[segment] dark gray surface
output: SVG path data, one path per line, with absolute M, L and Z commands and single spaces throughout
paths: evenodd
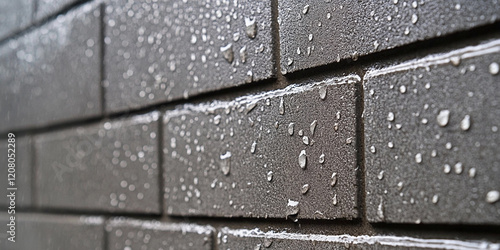
M 115 212 L 140 213 L 160 213 L 159 181 L 158 116 L 157 112 L 149 114 L 131 117 L 127 119 L 119 120 L 43 134 L 35 138 L 36 155 L 36 191 L 37 205 L 46 208 L 56 208 L 60 209 Z
M 357 57 L 423 40 L 473 28 L 496 21 L 500 18 L 500 3 L 496 0 L 469 1 L 465 0 L 451 1 L 442 0 L 436 1 L 411 1 L 395 0 L 381 2 L 368 0 L 352 1 L 319 1 L 279 0 L 280 37 L 281 51 L 281 67 L 283 73 L 304 69 L 327 64 L 350 58 L 356 60 Z M 300 47 L 300 54 L 296 53 Z
M 8 146 L 7 140 L 0 140 L 0 160 L 1 164 L 0 171 L 0 188 L 1 190 L 0 207 L 8 207 L 10 202 L 6 196 L 11 192 L 6 190 L 9 188 L 14 187 L 18 190 L 11 190 L 16 192 L 16 208 L 21 207 L 26 207 L 31 206 L 32 198 L 32 186 L 31 182 L 32 178 L 32 162 L 31 137 L 17 137 L 15 143 L 15 186 L 9 185 L 8 176 L 8 154 L 13 153 L 10 151 L 8 152 L 7 148 L 13 149 Z
M 170 1 L 162 0 L 150 5 L 144 0 L 131 1 L 119 0 L 110 2 L 106 9 L 105 23 L 106 27 L 105 77 L 106 97 L 106 109 L 111 112 L 134 109 L 175 99 L 180 99 L 206 92 L 244 84 L 250 82 L 268 78 L 274 74 L 274 64 L 272 59 L 271 18 L 271 1 L 256 1 L 248 0 L 215 2 L 204 0 L 187 2 L 179 0 Z M 254 39 L 246 34 L 245 18 L 255 20 L 256 32 Z M 222 49 L 232 43 L 232 62 L 224 58 L 231 58 L 229 50 Z M 239 51 L 246 47 L 245 63 Z
M 35 19 L 38 21 L 44 18 L 46 18 L 52 15 L 53 15 L 67 7 L 80 1 L 86 1 L 84 0 L 36 0 L 37 2 L 37 7 L 35 15 Z
M 164 153 L 165 209 L 169 215 L 196 215 L 226 217 L 263 217 L 280 218 L 293 217 L 312 219 L 354 218 L 358 216 L 357 203 L 357 187 L 355 89 L 360 77 L 354 75 L 343 78 L 333 78 L 322 82 L 300 86 L 293 86 L 259 95 L 242 97 L 232 102 L 215 102 L 211 104 L 181 107 L 177 110 L 167 112 L 164 121 Z M 304 149 L 306 153 L 305 169 L 301 168 L 300 154 Z M 331 187 L 332 173 L 336 173 L 336 184 Z M 293 137 L 289 133 L 289 123 L 294 123 Z M 310 187 L 304 195 L 301 190 L 306 183 Z M 310 128 L 316 120 L 316 125 L 313 136 Z M 323 164 L 319 163 L 321 154 L 325 155 Z M 321 99 L 322 90 L 326 90 L 325 98 Z M 309 144 L 304 144 L 304 135 L 308 138 Z M 299 129 L 303 131 L 303 136 L 299 136 Z
M 10 41 L 0 47 L 0 83 L 2 87 L 2 95 L 0 99 L 0 115 L 4 121 L 0 125 L 0 131 L 28 128 L 72 120 L 79 120 L 99 115 L 101 111 L 100 82 L 100 9 L 94 5 L 85 5 L 15 40 Z
M 108 232 L 108 250 L 139 249 L 212 249 L 213 228 L 209 227 L 190 224 L 180 224 L 164 223 L 156 221 L 145 221 L 129 219 L 112 219 L 106 228 Z
M 265 232 L 258 228 L 252 229 L 237 229 L 219 228 L 218 241 L 219 249 L 223 250 L 236 249 L 253 249 L 257 250 L 262 249 L 320 249 L 496 249 L 500 248 L 500 244 L 481 241 L 465 241 L 441 239 L 424 239 L 408 237 L 386 236 L 374 236 L 362 235 L 358 236 L 342 235 L 299 234 L 269 231 Z
M 0 248 L 8 250 L 25 250 L 29 249 L 38 250 L 103 250 L 105 240 L 103 218 L 99 217 L 76 216 L 60 215 L 34 214 L 18 214 L 16 217 L 16 242 L 12 243 L 2 236 L 0 239 Z M 3 226 L 9 223 L 7 214 L 4 213 L 0 215 L 0 222 Z
M 31 24 L 33 8 L 33 0 L 14 0 L 16 1 L 8 0 L 2 0 L 0 3 L 0 41 L 15 32 L 27 27 Z
M 494 66 L 500 62 L 500 40 L 494 40 L 475 47 L 469 47 L 441 55 L 436 55 L 379 70 L 370 70 L 365 79 L 365 123 L 367 214 L 369 220 L 374 222 L 429 223 L 443 223 L 500 224 L 500 202 L 491 203 L 487 202 L 488 191 L 500 191 L 500 156 L 499 149 L 500 135 L 498 131 L 500 124 L 500 75 L 495 74 Z M 449 121 L 445 124 L 445 110 L 449 111 Z M 467 116 L 469 116 L 470 126 L 466 126 Z M 448 164 L 451 172 L 445 171 Z

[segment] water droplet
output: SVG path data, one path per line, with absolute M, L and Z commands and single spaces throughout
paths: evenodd
M 394 113 L 393 112 L 389 112 L 387 116 L 387 120 L 390 121 L 394 121 L 395 117 Z
M 271 182 L 273 178 L 273 172 L 271 171 L 270 170 L 267 174 L 267 178 L 268 182 Z
M 303 136 L 302 140 L 305 145 L 309 145 L 309 138 L 307 136 Z
M 451 166 L 449 164 L 445 164 L 443 169 L 444 173 L 449 174 L 451 171 Z
M 294 61 L 293 58 L 289 57 L 288 57 L 287 61 L 287 65 L 290 66 L 292 65 Z
M 319 157 L 319 163 L 322 164 L 325 162 L 325 155 L 323 154 L 322 153 Z
M 246 47 L 247 46 L 243 46 L 240 50 L 239 52 L 240 58 L 242 63 L 246 63 L 247 58 Z
M 299 155 L 299 159 L 298 157 L 299 162 L 299 166 L 303 169 L 307 168 L 306 167 L 307 161 L 306 151 L 304 150 L 302 150 Z
M 337 195 L 336 193 L 333 198 L 333 201 L 332 202 L 335 207 L 338 203 L 337 196 Z
M 292 136 L 294 132 L 294 123 L 290 123 L 288 126 L 288 132 L 290 136 Z
M 465 131 L 469 130 L 471 123 L 470 117 L 469 115 L 465 115 L 464 119 L 461 121 L 460 126 L 463 131 Z
M 448 110 L 441 110 L 437 116 L 437 121 L 439 125 L 439 126 L 444 127 L 448 124 L 449 120 L 450 111 Z
M 397 189 L 401 191 L 404 185 L 404 183 L 402 182 L 398 182 L 397 187 L 399 188 Z
M 500 67 L 498 63 L 494 62 L 489 65 L 489 70 L 490 74 L 495 75 L 497 75 L 500 71 Z
M 284 100 L 282 96 L 280 99 L 279 108 L 279 112 L 282 116 L 284 114 L 285 110 L 284 104 Z
M 384 210 L 383 201 L 381 197 L 381 200 L 378 206 L 377 211 L 377 215 L 380 219 L 384 220 Z
M 461 8 L 461 6 L 458 2 L 455 6 L 456 11 L 457 10 L 460 10 Z
M 298 134 L 299 136 L 303 136 L 304 134 L 302 129 L 300 130 L 299 130 Z
M 320 99 L 324 100 L 326 98 L 327 92 L 327 88 L 324 86 L 323 86 L 319 88 L 319 91 Z
M 301 188 L 301 192 L 302 194 L 306 194 L 309 190 L 310 187 L 309 184 L 304 184 Z
M 451 64 L 455 66 L 459 66 L 461 62 L 461 60 L 459 56 L 454 56 L 450 58 L 450 60 Z
M 418 16 L 415 14 L 413 14 L 411 20 L 411 21 L 413 24 L 417 23 L 418 19 Z
M 431 157 L 436 157 L 437 155 L 437 151 L 436 150 L 432 150 L 431 153 Z
M 310 129 L 311 135 L 314 135 L 317 124 L 317 120 L 314 120 L 310 125 Z
M 399 91 L 400 89 L 400 92 L 404 94 L 405 92 L 406 94 L 407 89 L 405 85 L 401 85 L 403 86 L 400 86 Z
M 448 141 L 445 145 L 445 148 L 449 150 L 452 148 L 452 144 L 449 142 Z
M 393 148 L 394 146 L 393 142 L 388 142 L 388 146 L 389 148 Z
M 313 40 L 313 34 L 312 33 L 308 35 L 308 40 L 311 41 Z
M 417 153 L 415 156 L 415 159 L 416 163 L 421 163 L 422 161 L 422 154 L 421 153 Z
M 331 183 L 330 183 L 333 188 L 336 184 L 337 182 L 337 173 L 334 172 L 331 177 Z
M 352 137 L 350 137 L 346 139 L 346 144 L 351 144 L 352 142 Z
M 471 168 L 470 170 L 469 168 L 469 177 L 474 178 L 476 174 L 476 169 L 475 168 Z
M 376 149 L 375 146 L 372 145 L 370 148 L 370 152 L 374 154 L 376 153 Z
M 310 5 L 309 7 L 309 5 L 305 5 L 303 8 L 302 12 L 304 15 L 308 13 Z
M 220 48 L 220 50 L 224 58 L 230 63 L 232 63 L 234 59 L 234 55 L 233 48 L 231 43 L 229 43 L 229 44 Z
M 340 120 L 341 116 L 341 112 L 339 111 L 337 111 L 336 114 L 336 119 L 339 120 Z
M 221 117 L 222 116 L 218 115 L 214 117 L 213 121 L 215 125 L 219 125 L 221 120 Z
M 251 19 L 246 17 L 245 20 L 245 24 L 246 28 L 245 30 L 246 34 L 249 38 L 253 39 L 256 37 L 257 33 L 257 25 L 255 21 L 255 19 Z
M 382 172 L 381 170 L 377 176 L 379 180 L 382 180 L 384 177 L 384 172 L 382 169 Z
M 461 174 L 463 171 L 463 166 L 461 162 L 457 162 L 454 166 L 455 173 L 457 174 Z
M 489 191 L 486 196 L 486 200 L 487 202 L 492 204 L 496 202 L 500 199 L 500 192 L 496 190 L 491 190 L 493 191 Z
M 299 203 L 298 201 L 294 201 L 289 199 L 288 202 L 286 211 L 286 215 L 287 217 L 291 215 L 297 215 L 299 212 Z
M 299 56 L 301 53 L 300 47 L 298 47 L 296 52 Z
M 254 154 L 256 150 L 256 145 L 257 145 L 256 141 L 254 141 L 251 146 L 251 149 L 250 150 L 252 154 Z
M 228 174 L 229 176 L 231 166 L 230 161 L 231 155 L 232 157 L 231 152 L 228 151 L 224 154 L 220 155 L 221 165 L 220 163 L 220 168 L 223 174 L 227 176 Z
M 439 200 L 439 196 L 437 194 L 433 196 L 432 199 L 432 203 L 436 204 Z

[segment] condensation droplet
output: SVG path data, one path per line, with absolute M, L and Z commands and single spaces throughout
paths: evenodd
M 388 142 L 388 146 L 389 148 L 393 148 L 394 146 L 393 142 Z
M 250 38 L 253 39 L 256 37 L 257 33 L 257 25 L 255 21 L 255 19 L 247 18 L 246 16 L 245 21 L 246 30 L 245 28 L 246 35 Z
M 310 5 L 309 7 L 309 5 L 305 5 L 303 8 L 302 12 L 304 15 L 308 13 Z
M 322 164 L 325 162 L 325 155 L 323 154 L 322 153 L 319 157 L 319 163 Z
M 457 174 L 461 174 L 463 171 L 463 166 L 461 162 L 457 162 L 454 166 L 455 173 Z
M 327 88 L 324 86 L 323 86 L 319 88 L 319 91 L 320 99 L 323 100 L 326 98 L 327 92 Z
M 387 116 L 387 120 L 390 121 L 394 121 L 395 117 L 394 113 L 393 112 L 389 112 Z
M 399 89 L 402 94 L 406 93 L 407 89 L 405 85 L 402 85 L 402 87 L 401 85 Z
M 337 194 L 335 194 L 333 198 L 333 201 L 332 202 L 334 206 L 337 206 L 338 202 L 337 198 Z
M 441 110 L 437 116 L 437 122 L 439 126 L 444 127 L 448 124 L 449 120 L 450 111 L 448 110 Z
M 381 180 L 384 178 L 384 172 L 382 169 L 382 172 L 381 170 L 377 176 L 378 179 Z
M 252 154 L 254 154 L 256 150 L 256 145 L 257 145 L 256 141 L 254 141 L 251 146 L 251 149 L 250 150 Z
M 374 154 L 376 153 L 376 149 L 375 146 L 372 145 L 370 148 L 370 152 Z
M 451 171 L 451 166 L 449 164 L 445 164 L 443 168 L 444 173 L 449 174 Z
M 317 120 L 314 120 L 310 125 L 310 129 L 311 135 L 314 135 L 317 124 Z
M 288 202 L 286 212 L 287 217 L 291 215 L 297 215 L 299 212 L 299 203 L 298 201 L 294 201 L 289 199 Z
M 476 169 L 475 168 L 471 168 L 470 170 L 469 168 L 468 174 L 469 172 L 469 177 L 474 178 L 476 175 Z
M 220 155 L 220 157 L 221 163 L 220 168 L 223 174 L 227 176 L 228 174 L 229 176 L 231 166 L 230 159 L 232 155 L 231 152 L 228 151 L 224 154 Z
M 230 63 L 232 63 L 234 59 L 234 55 L 233 46 L 230 42 L 229 44 L 220 48 L 220 50 L 224 58 Z
M 267 181 L 270 182 L 272 181 L 273 177 L 273 172 L 271 171 L 270 170 L 267 174 Z
M 495 75 L 497 75 L 500 71 L 500 67 L 498 63 L 494 62 L 489 65 L 489 70 L 490 74 Z
M 301 192 L 302 194 L 306 194 L 309 190 L 310 187 L 309 184 L 304 184 L 301 188 Z
M 458 56 L 454 56 L 450 58 L 450 60 L 451 64 L 455 66 L 459 66 L 461 62 L 461 58 Z
M 489 191 L 486 196 L 486 200 L 487 202 L 492 204 L 496 202 L 500 199 L 500 192 L 496 190 L 491 190 L 493 191 Z
M 307 136 L 303 136 L 302 140 L 305 145 L 309 145 L 309 138 Z
M 330 184 L 333 188 L 336 184 L 337 182 L 337 173 L 334 172 L 331 176 L 331 180 Z
M 433 196 L 432 199 L 432 203 L 436 204 L 439 200 L 439 196 L 437 194 Z
M 302 150 L 299 155 L 299 159 L 298 157 L 299 162 L 299 166 L 303 169 L 307 168 L 306 167 L 307 161 L 306 151 L 304 150 Z
M 465 115 L 464 119 L 461 121 L 460 126 L 463 131 L 465 131 L 469 130 L 471 123 L 470 117 L 469 115 Z
M 421 163 L 422 161 L 422 154 L 421 153 L 417 153 L 415 156 L 415 159 L 416 163 Z
M 279 108 L 279 112 L 282 116 L 285 112 L 284 101 L 283 97 L 280 98 Z
M 290 123 L 288 126 L 288 132 L 290 136 L 292 136 L 294 132 L 294 123 Z

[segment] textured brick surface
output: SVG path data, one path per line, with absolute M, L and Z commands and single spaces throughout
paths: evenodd
M 32 174 L 32 160 L 31 139 L 28 137 L 17 137 L 15 144 L 15 181 L 17 190 L 15 190 L 16 194 L 16 207 L 20 206 L 25 207 L 30 206 L 32 197 L 31 192 Z M 10 192 L 6 190 L 10 187 L 8 180 L 8 154 L 13 152 L 7 150 L 8 146 L 7 140 L 0 140 L 0 160 L 1 164 L 0 171 L 0 188 L 2 195 L 0 201 L 0 207 L 7 207 L 10 201 L 5 198 Z
M 164 223 L 156 221 L 146 221 L 123 219 L 115 219 L 110 221 L 106 228 L 109 236 L 108 241 L 108 250 L 135 249 L 208 249 L 212 249 L 213 228 L 209 227 L 190 224 L 180 224 Z
M 336 78 L 303 86 L 291 86 L 285 89 L 241 98 L 231 102 L 216 102 L 204 105 L 190 106 L 167 112 L 164 121 L 164 155 L 165 201 L 168 214 L 185 215 L 264 217 L 284 218 L 290 216 L 321 219 L 348 218 L 357 217 L 356 137 L 355 91 L 359 76 L 350 76 L 345 78 Z
M 442 239 L 423 239 L 407 237 L 385 236 L 368 236 L 330 235 L 308 234 L 298 234 L 272 231 L 264 232 L 257 228 L 249 230 L 247 229 L 241 229 L 237 230 L 225 228 L 220 228 L 218 236 L 218 241 L 219 249 L 320 249 L 496 249 L 500 248 L 500 244 L 486 242 L 450 240 Z
M 101 112 L 100 94 L 100 10 L 95 5 L 85 5 L 23 36 L 16 40 L 12 40 L 0 47 L 0 82 L 2 86 L 2 96 L 0 100 L 0 115 L 4 121 L 0 125 L 0 131 L 38 126 L 76 119 L 82 119 L 97 115 Z
M 48 17 L 55 14 L 64 8 L 83 0 L 36 0 L 37 2 L 37 7 L 35 17 L 38 20 Z
M 468 0 L 452 1 L 441 0 L 437 1 L 386 1 L 382 3 L 368 0 L 354 1 L 319 1 L 279 0 L 281 60 L 281 68 L 284 73 L 331 63 L 348 58 L 356 59 L 357 57 L 427 39 L 444 35 L 494 22 L 500 18 L 500 3 L 496 0 L 466 1 Z
M 106 8 L 105 25 L 106 23 L 105 82 L 107 102 L 106 107 L 110 111 L 133 109 L 170 100 L 184 98 L 197 94 L 268 78 L 273 74 L 271 34 L 271 1 L 253 1 L 249 0 L 231 1 L 187 1 L 176 0 L 172 1 L 160 0 L 151 5 L 146 1 L 122 1 L 110 1 Z
M 33 0 L 20 0 L 12 1 L 4 0 L 0 2 L 0 39 L 3 39 L 14 32 L 27 27 L 31 23 L 33 7 Z
M 49 133 L 38 136 L 35 140 L 36 156 L 36 192 L 38 205 L 43 207 L 65 209 L 152 213 L 158 213 L 160 208 L 158 158 L 158 112 L 145 115 L 132 117 L 131 118 Z
M 370 71 L 365 78 L 365 127 L 367 195 L 367 214 L 370 221 L 417 223 L 467 223 L 500 224 L 500 203 L 497 198 L 500 187 L 500 156 L 499 152 L 500 100 L 498 65 L 500 61 L 500 40 L 495 40 L 475 47 L 469 47 L 442 55 L 432 56 L 379 70 Z
M 97 217 L 54 215 L 30 214 L 18 214 L 16 217 L 16 242 L 12 243 L 4 237 L 0 237 L 0 249 L 17 250 L 35 249 L 46 250 L 64 250 L 68 249 L 77 250 L 104 250 L 104 233 L 103 218 Z M 9 223 L 7 214 L 0 214 L 0 221 L 1 225 L 5 225 Z

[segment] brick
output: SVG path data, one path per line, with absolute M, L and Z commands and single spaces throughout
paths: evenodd
M 271 13 L 271 1 L 254 1 L 248 0 L 215 2 L 206 0 L 201 1 L 161 0 L 151 5 L 146 0 L 130 1 L 110 1 L 105 11 L 106 37 L 105 69 L 106 107 L 109 112 L 137 109 L 145 106 L 172 100 L 176 100 L 207 92 L 240 85 L 268 78 L 274 75 L 274 66 L 272 52 Z
M 65 8 L 66 8 L 76 3 L 81 0 L 37 0 L 37 9 L 35 14 L 35 18 L 39 21 L 40 20 L 48 17 L 57 13 Z
M 2 190 L 2 194 L 0 201 L 0 207 L 8 207 L 10 202 L 6 197 L 9 193 L 6 188 L 14 187 L 17 188 L 16 193 L 15 207 L 26 207 L 31 206 L 32 196 L 31 188 L 32 172 L 32 162 L 31 137 L 17 137 L 15 144 L 15 152 L 8 151 L 8 144 L 7 140 L 1 140 L 0 149 L 0 161 L 2 164 L 0 168 L 0 189 Z M 15 186 L 10 186 L 8 180 L 8 154 L 12 153 L 15 153 Z M 10 147 L 10 150 L 14 148 Z
M 31 20 L 33 8 L 33 0 L 19 0 L 15 1 L 0 1 L 0 40 L 5 38 L 15 32 L 25 28 L 31 24 Z
M 500 248 L 500 244 L 481 241 L 466 241 L 443 239 L 424 239 L 408 237 L 388 236 L 373 236 L 363 235 L 359 236 L 341 235 L 298 234 L 294 233 L 267 231 L 269 232 L 264 232 L 257 228 L 253 229 L 238 229 L 220 228 L 218 236 L 218 241 L 219 249 L 318 249 L 496 249 Z
M 93 5 L 85 5 L 27 34 L 0 47 L 0 82 L 2 86 L 3 95 L 0 99 L 0 116 L 5 118 L 0 125 L 0 131 L 30 128 L 74 120 L 80 120 L 99 115 L 101 111 L 100 78 L 100 8 Z
M 436 1 L 388 1 L 380 2 L 367 0 L 355 1 L 319 1 L 279 0 L 279 19 L 281 58 L 281 68 L 283 73 L 291 72 L 336 62 L 346 59 L 357 60 L 358 57 L 428 39 L 470 29 L 494 22 L 499 20 L 500 4 L 497 0 L 469 1 L 465 0 L 453 1 L 440 0 Z
M 176 110 L 167 112 L 164 118 L 164 162 L 165 204 L 166 212 L 171 215 L 196 215 L 226 217 L 253 217 L 325 219 L 345 218 L 350 219 L 358 216 L 357 204 L 356 117 L 356 88 L 360 78 L 353 75 L 343 78 L 334 78 L 312 84 L 301 86 L 293 85 L 284 89 L 239 98 L 230 102 L 216 102 L 194 106 L 187 105 Z
M 132 249 L 205 249 L 212 249 L 213 228 L 208 226 L 202 226 L 190 224 L 166 223 L 155 221 L 144 221 L 129 219 L 113 219 L 108 224 L 106 228 L 108 232 L 108 245 L 107 249 L 111 250 Z
M 431 55 L 424 58 L 368 72 L 364 81 L 365 103 L 364 119 L 365 125 L 367 210 L 368 219 L 373 222 L 418 223 L 439 223 L 500 224 L 500 202 L 493 199 L 500 189 L 500 155 L 498 151 L 500 136 L 498 130 L 500 122 L 500 99 L 498 67 L 500 60 L 500 40 L 492 40 L 478 45 L 465 48 L 438 55 Z
M 64 249 L 83 250 L 104 250 L 104 234 L 103 217 L 76 216 L 37 214 L 16 214 L 16 242 L 14 243 L 7 240 L 8 235 L 4 232 L 5 237 L 0 237 L 0 248 L 12 250 L 39 249 L 49 249 L 60 250 Z M 0 215 L 0 221 L 2 225 L 9 223 L 9 215 L 4 213 Z
M 77 210 L 88 210 L 129 213 L 159 213 L 160 209 L 158 151 L 158 113 L 154 113 L 108 122 L 43 134 L 35 138 L 36 162 L 36 191 L 37 205 L 46 208 L 51 208 Z

